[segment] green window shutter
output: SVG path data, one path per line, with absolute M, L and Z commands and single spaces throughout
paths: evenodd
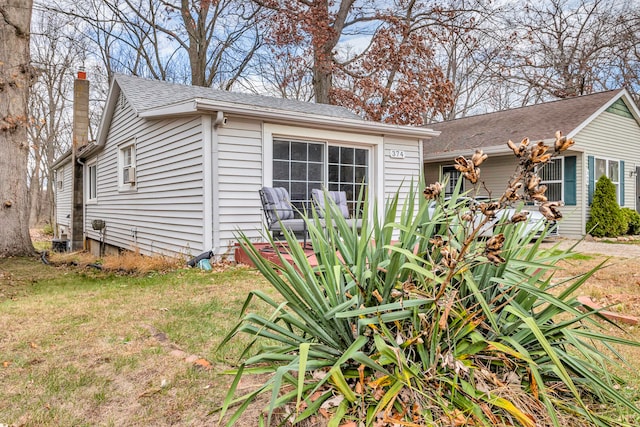
M 625 162 L 621 160 L 620 162 L 619 169 L 620 194 L 620 206 L 624 206 L 625 202 Z
M 564 158 L 564 201 L 565 205 L 570 205 L 575 206 L 577 203 L 577 199 L 576 172 L 576 168 L 577 160 L 576 156 L 568 156 Z
M 588 156 L 588 202 L 590 206 L 592 203 L 593 196 L 595 185 L 594 174 L 595 176 L 595 161 L 593 156 Z

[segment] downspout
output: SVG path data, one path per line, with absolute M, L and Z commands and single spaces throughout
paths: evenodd
M 203 230 L 203 251 L 213 250 L 213 233 L 212 229 L 213 219 L 213 194 L 212 171 L 212 118 L 208 115 L 202 115 L 202 121 L 203 165 Z
M 211 250 L 216 255 L 221 255 L 217 253 L 219 246 L 218 188 L 218 134 L 217 129 L 224 124 L 226 120 L 222 111 L 218 111 L 214 120 L 210 115 L 203 116 L 203 199 L 204 197 L 203 206 L 204 211 L 203 220 L 203 251 Z
M 220 240 L 220 226 L 219 203 L 219 133 L 218 129 L 227 123 L 227 119 L 225 116 L 223 111 L 217 111 L 215 119 L 213 123 L 213 127 L 211 144 L 212 150 L 211 164 L 212 176 L 212 198 L 213 208 L 212 213 L 213 235 L 213 244 L 216 249 L 220 250 L 221 245 Z M 215 249 L 214 252 L 217 255 L 222 255 L 216 253 Z

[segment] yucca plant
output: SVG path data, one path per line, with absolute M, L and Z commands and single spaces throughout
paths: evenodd
M 550 219 L 561 216 L 555 204 L 547 203 L 535 171 L 550 159 L 541 143 L 529 148 L 527 140 L 518 145 L 509 142 L 520 162 L 501 199 L 470 208 L 459 200 L 459 191 L 446 201 L 438 183 L 426 187 L 422 196 L 412 182 L 404 198 L 398 193 L 388 200 L 382 213 L 364 199 L 362 230 L 350 228 L 341 215 L 326 212 L 326 226 L 315 216 L 306 219 L 318 266 L 312 266 L 293 236 L 286 233 L 292 263 L 280 256 L 281 267 L 265 259 L 241 233 L 239 241 L 255 265 L 280 294 L 277 300 L 258 290 L 249 294 L 239 322 L 222 344 L 242 332 L 255 338 L 247 348 L 221 411 L 221 421 L 231 407 L 235 411 L 226 422 L 232 426 L 256 397 L 265 392 L 271 396 L 262 424 L 294 424 L 314 419 L 314 425 L 324 419 L 330 427 L 352 420 L 367 426 L 602 426 L 625 425 L 618 413 L 622 408 L 640 418 L 640 410 L 617 390 L 622 379 L 609 374 L 606 367 L 617 355 L 601 353 L 612 343 L 634 345 L 638 343 L 605 335 L 589 312 L 583 312 L 573 295 L 595 270 L 562 282 L 554 279 L 555 264 L 571 252 L 541 250 L 539 241 L 522 232 L 522 213 L 500 221 L 491 239 L 476 239 L 480 229 L 509 202 L 533 196 Z M 242 376 L 271 373 L 266 383 L 245 396 L 234 396 Z M 472 182 L 478 183 L 479 165 L 487 157 L 480 152 L 471 159 L 457 158 L 460 172 Z M 274 307 L 268 315 L 248 312 L 247 308 L 254 297 Z M 557 134 L 555 154 L 572 144 Z

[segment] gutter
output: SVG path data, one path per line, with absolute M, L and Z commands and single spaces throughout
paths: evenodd
M 429 147 L 425 148 L 424 162 L 426 163 L 447 160 L 452 160 L 459 156 L 470 156 L 477 150 L 481 150 L 488 155 L 506 155 L 514 153 L 508 148 L 506 143 L 501 145 L 484 147 L 481 146 L 474 148 L 461 149 L 427 154 Z M 542 141 L 551 147 L 555 143 L 555 139 L 546 139 Z M 581 149 L 576 149 L 575 145 L 571 147 L 570 151 L 579 152 L 585 152 Z
M 141 111 L 138 116 L 146 118 L 156 118 L 171 115 L 186 115 L 201 112 L 214 112 L 223 111 L 227 114 L 232 114 L 246 117 L 267 119 L 274 122 L 285 123 L 310 124 L 331 129 L 339 128 L 377 134 L 388 134 L 426 139 L 440 135 L 439 131 L 424 127 L 404 126 L 373 122 L 363 120 L 306 113 L 297 111 L 283 110 L 243 104 L 216 101 L 198 98 L 189 101 L 168 106 Z

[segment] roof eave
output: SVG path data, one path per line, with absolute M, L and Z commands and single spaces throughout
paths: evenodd
M 72 150 L 70 149 L 61 155 L 61 157 L 54 161 L 54 162 L 51 166 L 52 171 L 53 170 L 58 169 L 58 167 L 70 161 L 71 161 Z
M 471 156 L 476 150 L 474 147 L 469 149 L 464 149 L 432 153 L 430 154 L 425 151 L 424 158 L 424 163 L 446 160 L 452 160 L 459 156 Z M 512 155 L 513 153 L 505 143 L 500 145 L 497 145 L 485 147 L 479 147 L 484 153 L 490 156 L 495 155 Z M 571 151 L 581 153 L 585 151 L 581 148 L 576 148 L 575 145 L 571 147 Z M 542 141 L 548 145 L 553 145 L 556 139 L 547 139 Z
M 385 134 L 429 139 L 441 133 L 428 128 L 409 126 L 394 125 L 357 119 L 353 119 L 290 111 L 286 111 L 242 104 L 216 101 L 199 98 L 167 106 L 141 111 L 138 116 L 146 118 L 159 118 L 168 116 L 185 115 L 201 112 L 207 112 L 222 111 L 227 114 L 265 119 L 273 122 L 305 124 L 329 128 L 334 128 L 338 126 L 343 129 L 379 134 Z

